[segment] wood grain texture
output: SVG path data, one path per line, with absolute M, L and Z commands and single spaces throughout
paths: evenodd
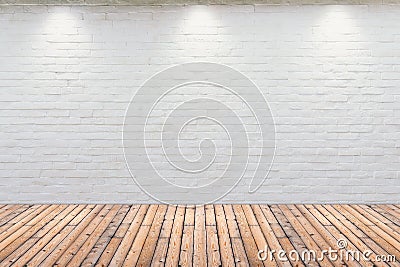
M 397 205 L 215 205 L 193 206 L 141 205 L 0 205 L 0 266 L 194 266 L 336 266 L 400 266 L 400 209 Z M 337 240 L 346 240 L 347 245 L 344 251 L 371 251 L 370 261 L 362 257 L 358 258 L 353 256 L 336 260 L 326 258 L 321 260 L 284 257 L 278 256 L 277 251 L 294 251 L 300 254 L 309 251 L 316 251 L 317 255 L 330 248 L 337 249 Z M 373 261 L 383 254 L 396 256 L 385 262 Z M 259 250 L 272 257 L 263 261 L 258 258 Z

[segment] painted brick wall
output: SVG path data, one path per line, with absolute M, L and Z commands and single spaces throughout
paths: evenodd
M 291 202 L 400 203 L 400 6 L 379 6 L 242 6 L 88 7 L 4 6 L 0 8 L 0 202 L 46 203 L 51 202 L 84 202 L 139 203 L 152 201 L 131 179 L 124 160 L 121 137 L 125 111 L 131 98 L 141 84 L 155 73 L 175 64 L 194 61 L 209 61 L 229 65 L 244 73 L 259 86 L 269 103 L 276 122 L 276 155 L 269 177 L 255 194 L 246 194 L 248 181 L 244 179 L 222 202 L 252 202 L 285 203 Z

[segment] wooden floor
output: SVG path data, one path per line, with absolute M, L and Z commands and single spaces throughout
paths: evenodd
M 0 266 L 170 266 L 400 266 L 400 205 L 215 205 L 178 207 L 161 205 L 0 205 Z M 338 250 L 338 240 L 345 245 L 348 251 L 371 251 L 370 259 L 375 260 L 384 255 L 397 257 L 388 257 L 385 262 L 370 262 L 362 257 L 357 261 L 356 256 L 337 260 L 326 257 L 322 260 L 297 259 L 293 255 L 286 260 L 271 251 L 294 251 L 300 254 L 309 251 L 315 251 L 319 253 L 330 248 Z M 272 255 L 272 260 L 261 261 L 258 256 Z M 267 252 L 258 254 L 260 249 Z

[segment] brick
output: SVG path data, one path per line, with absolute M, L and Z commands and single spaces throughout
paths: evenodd
M 246 193 L 256 165 L 251 162 L 245 175 L 236 188 L 219 202 L 268 203 L 400 203 L 399 195 L 400 179 L 399 151 L 400 52 L 399 48 L 400 6 L 393 1 L 370 0 L 359 6 L 328 6 L 326 1 L 307 1 L 318 5 L 300 5 L 300 0 L 286 1 L 286 5 L 278 5 L 281 1 L 257 1 L 261 5 L 161 6 L 132 6 L 132 1 L 119 1 L 107 6 L 80 6 L 80 4 L 99 4 L 92 1 L 72 0 L 68 6 L 0 6 L 0 63 L 0 202 L 31 203 L 78 202 L 93 203 L 146 203 L 155 202 L 136 185 L 125 164 L 121 137 L 126 109 L 137 89 L 154 74 L 172 65 L 193 61 L 210 61 L 229 65 L 251 78 L 260 89 L 271 106 L 276 128 L 276 154 L 270 173 L 260 190 L 253 194 Z M 200 155 L 198 148 L 199 139 L 212 136 L 220 154 L 208 174 L 196 176 L 196 181 L 188 181 L 186 174 L 177 173 L 160 152 L 160 131 L 164 118 L 179 101 L 198 95 L 212 95 L 218 89 L 211 87 L 187 87 L 157 106 L 147 128 L 152 159 L 166 177 L 180 184 L 201 183 L 220 174 L 230 153 L 226 136 L 220 133 L 220 126 L 198 121 L 189 126 L 183 134 L 189 146 L 181 150 L 192 160 Z M 243 117 L 252 145 L 258 146 L 255 121 L 240 100 L 226 92 L 217 98 Z M 205 105 L 197 109 L 187 108 L 185 115 L 193 115 L 204 109 L 233 126 L 237 121 L 225 111 L 212 110 Z M 150 172 L 138 155 L 136 169 Z M 257 147 L 250 147 L 251 159 L 258 152 Z M 245 140 L 238 140 L 238 145 L 244 152 Z M 240 167 L 235 165 L 230 174 L 235 175 Z M 39 3 L 43 0 L 26 0 L 26 3 Z M 155 185 L 154 190 L 164 191 L 163 187 Z M 233 131 L 230 137 L 237 137 L 237 131 Z M 357 5 L 359 0 L 348 0 Z M 178 150 L 174 150 L 172 156 L 177 156 Z M 184 163 L 181 157 L 176 163 Z

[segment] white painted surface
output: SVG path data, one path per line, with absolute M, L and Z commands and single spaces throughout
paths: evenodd
M 1 6 L 0 14 L 0 202 L 48 203 L 65 202 L 145 203 L 153 201 L 133 183 L 124 161 L 121 138 L 124 113 L 130 99 L 141 84 L 155 73 L 174 64 L 195 61 L 209 61 L 232 66 L 252 79 L 263 92 L 275 117 L 277 143 L 276 156 L 269 178 L 255 194 L 246 193 L 249 180 L 244 180 L 221 202 L 308 203 L 340 202 L 345 203 L 400 202 L 400 6 L 219 6 L 161 7 L 13 7 Z

